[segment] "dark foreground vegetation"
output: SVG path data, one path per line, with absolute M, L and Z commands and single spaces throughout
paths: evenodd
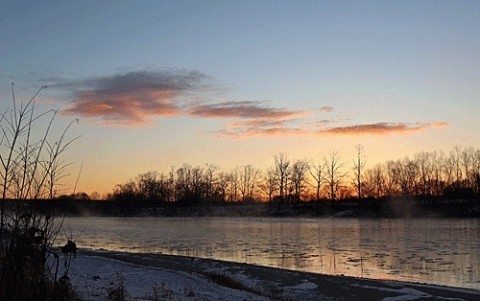
M 61 224 L 51 215 L 43 214 L 30 205 L 37 200 L 52 197 L 57 180 L 62 177 L 62 171 L 65 165 L 58 159 L 73 140 L 64 140 L 69 124 L 56 142 L 49 141 L 49 133 L 56 114 L 54 110 L 36 114 L 35 107 L 35 97 L 41 89 L 27 102 L 16 102 L 12 84 L 13 107 L 0 115 L 0 300 L 16 301 L 37 300 L 42 301 L 75 300 L 75 295 L 68 274 L 70 263 L 76 253 L 76 243 L 67 237 L 63 247 L 56 246 Z M 64 267 L 59 270 L 60 264 Z M 16 202 L 8 201 L 12 199 Z
M 58 231 L 58 225 L 51 216 L 45 216 L 35 213 L 17 213 L 25 211 L 19 210 L 12 214 L 5 224 L 1 239 L 0 260 L 0 300 L 22 301 L 27 300 L 75 300 L 75 294 L 68 275 L 70 265 L 76 253 L 76 244 L 70 240 L 61 248 L 55 248 L 54 244 Z M 60 264 L 65 272 L 59 273 Z

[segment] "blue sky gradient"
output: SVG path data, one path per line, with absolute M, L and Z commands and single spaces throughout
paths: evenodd
M 50 85 L 40 96 L 41 108 L 60 109 L 58 131 L 75 117 L 81 119 L 70 134 L 83 136 L 65 158 L 84 166 L 78 189 L 87 192 L 110 192 L 114 185 L 149 170 L 165 171 L 186 163 L 193 165 L 216 164 L 225 170 L 249 163 L 262 169 L 273 165 L 273 155 L 283 152 L 293 159 L 309 158 L 319 160 L 332 149 L 338 150 L 345 162 L 350 163 L 358 143 L 364 145 L 369 165 L 414 154 L 420 151 L 442 150 L 448 152 L 456 146 L 479 146 L 480 76 L 480 1 L 143 1 L 12 1 L 0 5 L 0 107 L 4 111 L 11 103 L 10 83 L 14 82 L 18 97 L 29 98 L 42 84 Z

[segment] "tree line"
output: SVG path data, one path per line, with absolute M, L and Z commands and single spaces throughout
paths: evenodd
M 189 204 L 197 204 L 203 202 L 217 203 L 232 202 L 276 202 L 289 204 L 325 200 L 336 201 L 355 198 L 360 199 L 380 199 L 403 196 L 416 197 L 443 197 L 454 198 L 475 196 L 480 194 L 480 149 L 456 147 L 447 154 L 441 151 L 423 152 L 402 159 L 392 160 L 367 168 L 367 158 L 363 145 L 357 145 L 355 155 L 350 164 L 343 161 L 338 151 L 333 150 L 317 161 L 306 159 L 290 160 L 284 152 L 274 156 L 272 166 L 265 170 L 261 170 L 251 165 L 240 166 L 228 171 L 223 171 L 216 165 L 193 166 L 185 164 L 178 168 L 173 167 L 166 173 L 151 171 L 139 175 L 125 183 L 116 185 L 108 200 L 175 202 Z

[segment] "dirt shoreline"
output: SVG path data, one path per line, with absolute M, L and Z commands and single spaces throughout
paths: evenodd
M 149 268 L 162 269 L 192 273 L 206 277 L 217 284 L 251 292 L 278 300 L 284 299 L 293 300 L 382 300 L 386 301 L 405 300 L 455 300 L 476 301 L 480 300 L 480 291 L 471 289 L 459 288 L 385 280 L 362 279 L 348 276 L 336 276 L 286 270 L 275 268 L 213 260 L 170 255 L 145 253 L 129 253 L 106 251 L 81 250 L 82 255 L 102 257 L 117 260 L 127 263 Z

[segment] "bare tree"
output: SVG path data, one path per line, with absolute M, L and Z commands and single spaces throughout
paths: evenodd
M 442 167 L 443 173 L 445 177 L 445 187 L 449 187 L 453 185 L 455 181 L 455 166 L 456 164 L 450 153 L 450 156 L 444 160 L 443 161 L 443 165 Z
M 232 170 L 228 176 L 229 186 L 229 201 L 232 202 L 237 202 L 238 200 L 237 195 L 238 197 L 239 177 L 239 167 L 237 167 L 233 170 Z
M 263 177 L 263 181 L 259 184 L 259 188 L 267 195 L 269 203 L 270 202 L 272 202 L 274 193 L 278 188 L 278 180 L 276 171 L 274 169 L 270 168 Z
M 452 152 L 451 150 L 450 157 L 450 158 L 454 168 L 455 182 L 455 184 L 456 188 L 460 188 L 461 184 L 462 176 L 461 155 L 461 150 L 459 146 L 456 146 Z
M 130 200 L 135 199 L 137 198 L 139 194 L 139 190 L 137 186 L 137 182 L 132 180 L 130 180 L 126 183 L 122 184 L 116 184 L 113 190 L 113 196 L 115 199 L 122 200 Z
M 417 174 L 417 167 L 414 161 L 406 157 L 402 161 L 398 160 L 394 162 L 393 169 L 391 169 L 395 177 L 395 181 L 400 188 L 403 195 L 413 195 L 416 193 L 417 179 L 416 180 Z
M 240 173 L 240 182 L 239 189 L 242 195 L 242 200 L 245 201 L 248 199 L 253 201 L 253 195 L 259 179 L 260 171 L 249 164 L 242 167 Z
M 364 193 L 371 197 L 378 198 L 385 196 L 385 180 L 384 169 L 381 164 L 377 164 L 375 167 L 366 171 L 366 177 L 364 183 L 365 184 L 364 189 Z
M 223 172 L 220 172 L 218 175 L 218 181 L 216 182 L 215 189 L 215 193 L 219 196 L 221 201 L 224 202 L 226 199 L 227 191 L 229 182 L 229 178 L 227 174 Z
M 443 170 L 444 166 L 444 162 L 445 158 L 443 153 L 433 152 L 432 152 L 430 156 L 431 163 L 432 169 L 432 185 L 431 189 L 432 195 L 438 196 L 443 192 L 445 183 L 445 178 Z
M 290 165 L 290 161 L 284 153 L 281 153 L 276 156 L 275 157 L 275 163 L 277 176 L 278 180 L 279 196 L 282 201 L 285 201 L 286 199 L 289 175 L 291 171 Z
M 215 173 L 218 169 L 218 166 L 217 166 L 213 164 L 208 164 L 207 162 L 206 166 L 207 166 L 205 173 L 205 182 L 206 188 L 205 186 L 206 194 L 206 198 L 208 201 L 213 193 L 213 188 L 215 184 Z
M 324 159 L 326 170 L 326 181 L 329 186 L 330 196 L 330 201 L 335 201 L 337 198 L 337 192 L 340 188 L 342 184 L 343 179 L 346 175 L 342 171 L 344 164 L 340 162 L 340 157 L 337 151 L 334 150 L 329 153 L 329 158 L 324 157 Z
M 172 165 L 168 174 L 168 178 L 166 183 L 166 187 L 168 194 L 166 200 L 169 201 L 177 201 L 177 192 L 175 180 L 175 169 Z
M 202 168 L 198 166 L 193 168 L 192 169 L 192 177 L 193 197 L 193 201 L 196 201 L 200 199 L 204 190 L 204 176 L 203 178 L 204 173 L 203 168 Z
M 184 165 L 176 170 L 176 177 L 175 186 L 176 196 L 177 200 L 185 200 L 189 198 L 193 192 L 192 175 L 192 169 L 190 165 L 186 164 L 184 164 Z
M 464 178 L 465 186 L 470 188 L 472 183 L 471 178 L 472 171 L 471 167 L 473 164 L 474 156 L 474 152 L 473 148 L 469 147 L 471 148 L 466 148 L 461 152 L 460 159 L 461 163 L 463 167 L 465 177 Z
M 290 182 L 293 189 L 293 193 L 294 201 L 298 202 L 301 200 L 301 196 L 305 189 L 307 185 L 306 174 L 309 169 L 309 165 L 307 160 L 296 160 L 292 166 L 290 178 Z
M 418 176 L 418 184 L 419 193 L 423 195 L 432 195 L 432 188 L 433 168 L 431 164 L 430 154 L 427 152 L 422 152 L 415 155 L 415 163 L 417 167 L 419 175 Z
M 395 161 L 394 160 L 390 160 L 385 163 L 385 168 L 384 166 L 385 172 L 385 189 L 386 195 L 391 196 L 396 196 L 400 194 L 400 179 L 401 167 L 401 163 L 399 160 Z
M 320 201 L 320 193 L 323 182 L 324 184 L 325 177 L 324 173 L 325 165 L 324 163 L 320 163 L 314 164 L 313 163 L 309 165 L 309 172 L 314 181 L 315 181 L 315 185 L 313 185 L 315 189 L 316 195 L 316 201 Z
M 140 197 L 144 200 L 159 200 L 161 193 L 161 189 L 159 173 L 155 171 L 151 171 L 138 175 L 136 179 Z
M 362 192 L 363 186 L 363 173 L 367 162 L 363 145 L 357 145 L 355 146 L 356 152 L 356 157 L 354 161 L 353 159 L 354 171 L 354 183 L 353 183 L 357 193 L 358 198 L 361 199 L 363 196 L 363 190 Z
M 473 157 L 473 161 L 472 166 L 473 164 L 472 173 L 472 177 L 474 190 L 476 193 L 480 193 L 480 149 L 476 150 Z

